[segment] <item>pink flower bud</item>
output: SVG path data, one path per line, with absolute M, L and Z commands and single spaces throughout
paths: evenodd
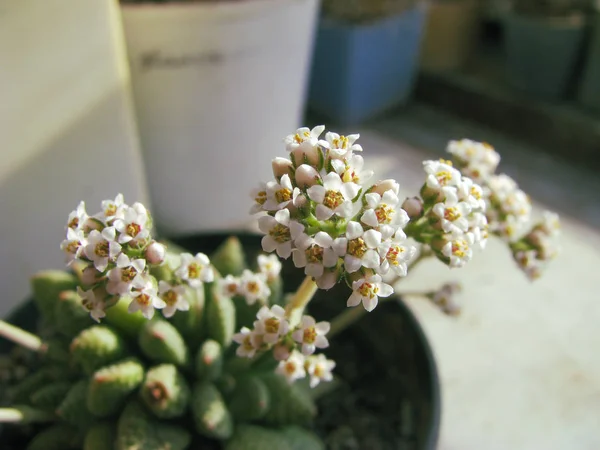
M 102 279 L 101 273 L 97 271 L 94 265 L 90 265 L 84 269 L 81 273 L 80 279 L 82 284 L 86 287 L 90 287 L 92 286 Z
M 162 244 L 154 241 L 147 246 L 145 253 L 145 258 L 148 263 L 152 265 L 159 265 L 163 263 L 165 259 L 166 253 L 166 247 Z
M 302 145 L 291 152 L 291 156 L 296 165 L 308 164 L 316 168 L 319 166 L 321 158 L 321 150 L 319 146 L 308 146 Z
M 291 353 L 289 348 L 284 344 L 278 344 L 273 347 L 273 355 L 274 359 L 278 361 L 282 361 L 287 360 L 290 356 Z
M 274 176 L 278 181 L 282 176 L 286 174 L 290 174 L 290 169 L 292 166 L 292 162 L 285 158 L 277 157 L 272 160 L 272 168 Z
M 316 169 L 311 166 L 306 164 L 302 164 L 296 169 L 295 176 L 295 180 L 298 187 L 302 188 L 306 188 L 315 185 L 319 179 L 319 175 Z
M 377 193 L 382 196 L 387 191 L 391 189 L 397 196 L 399 190 L 399 184 L 395 180 L 391 179 L 387 179 L 377 183 L 371 191 Z
M 404 209 L 408 215 L 410 219 L 415 219 L 420 218 L 423 214 L 423 204 L 422 200 L 418 197 L 413 197 L 411 198 L 406 198 L 402 205 L 402 209 Z
M 333 288 L 338 281 L 339 277 L 339 274 L 337 270 L 333 271 L 325 271 L 323 275 L 317 279 L 316 278 L 316 283 L 319 289 L 326 290 Z

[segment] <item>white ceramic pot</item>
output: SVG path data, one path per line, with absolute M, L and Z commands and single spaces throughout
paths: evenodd
M 254 221 L 248 214 L 252 201 L 249 193 L 258 183 L 272 178 L 270 161 L 283 150 L 282 138 L 301 125 L 317 16 L 319 0 L 246 0 L 240 1 L 122 5 L 122 16 L 132 76 L 135 104 L 156 225 L 164 235 L 171 236 L 219 230 L 242 230 L 253 226 Z
M 39 270 L 65 268 L 65 260 L 60 245 L 65 236 L 65 226 L 70 212 L 83 200 L 88 204 L 88 211 L 99 211 L 101 199 L 112 198 L 121 191 L 128 202 L 147 201 L 142 163 L 130 97 L 128 73 L 117 4 L 112 0 L 86 2 L 67 0 L 46 0 L 39 2 L 0 2 L 0 134 L 2 143 L 0 165 L 0 285 L 2 289 L 0 300 L 0 317 L 31 293 L 28 279 Z

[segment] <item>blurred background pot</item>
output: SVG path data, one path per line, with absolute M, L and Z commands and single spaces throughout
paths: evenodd
M 371 3 L 364 1 L 342 3 L 336 0 L 324 3 L 324 14 L 320 22 L 313 63 L 309 96 L 309 106 L 311 110 L 341 125 L 354 125 L 365 121 L 391 108 L 406 103 L 412 94 L 417 68 L 427 5 L 410 1 L 375 1 Z M 355 3 L 363 8 L 351 8 Z
M 517 13 L 509 13 L 505 19 L 505 47 L 508 71 L 511 81 L 515 87 L 522 89 L 536 96 L 551 100 L 558 100 L 565 97 L 571 85 L 580 54 L 586 30 L 584 15 L 577 13 L 566 15 L 546 16 L 528 15 Z
M 462 68 L 472 55 L 476 47 L 481 17 L 481 2 L 477 0 L 432 0 L 429 4 L 421 53 L 421 68 L 430 71 L 450 71 Z
M 141 140 L 157 229 L 164 235 L 172 236 L 210 230 L 240 230 L 251 226 L 252 219 L 248 213 L 251 203 L 249 192 L 260 180 L 271 177 L 269 161 L 278 154 L 283 137 L 299 127 L 302 115 L 319 0 L 228 0 L 217 2 L 122 3 L 122 15 Z
M 594 19 L 593 32 L 585 60 L 585 64 L 582 76 L 582 80 L 578 95 L 579 103 L 586 107 L 600 112 L 600 2 L 598 6 L 598 11 L 595 15 Z

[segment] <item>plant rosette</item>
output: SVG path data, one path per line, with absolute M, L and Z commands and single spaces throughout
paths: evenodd
M 558 255 L 559 219 L 549 212 L 533 224 L 530 199 L 509 176 L 495 173 L 501 158 L 491 146 L 469 140 L 451 141 L 447 149 L 453 161 L 423 161 L 423 185 L 416 196 L 400 200 L 398 182 L 392 179 L 374 181 L 374 173 L 365 169 L 358 135 L 340 136 L 321 127 L 298 129 L 283 140 L 288 155 L 272 160 L 273 179 L 260 184 L 252 194 L 251 214 L 257 214 L 263 251 L 250 263 L 238 238 L 227 239 L 214 253 L 190 252 L 173 244 L 154 239 L 151 214 L 141 203 L 126 204 L 122 194 L 101 203 L 100 211 L 89 214 L 83 201 L 67 218 L 66 236 L 61 246 L 66 255 L 68 271 L 43 271 L 32 278 L 33 297 L 41 318 L 38 335 L 0 321 L 0 335 L 33 352 L 35 362 L 16 374 L 11 356 L 1 368 L 9 386 L 5 396 L 10 405 L 0 409 L 0 422 L 37 425 L 27 448 L 106 450 L 213 448 L 238 449 L 269 448 L 325 448 L 320 436 L 314 432 L 321 420 L 314 402 L 329 389 L 335 389 L 336 368 L 345 362 L 327 358 L 331 337 L 343 334 L 380 303 L 403 295 L 397 288 L 419 262 L 431 257 L 453 269 L 466 266 L 491 235 L 505 241 L 518 267 L 531 279 L 539 278 L 548 262 Z M 330 321 L 309 314 L 315 293 L 345 286 L 345 295 Z M 448 315 L 459 314 L 458 285 L 450 283 L 419 293 Z M 286 294 L 281 272 L 283 259 L 305 277 L 296 290 Z

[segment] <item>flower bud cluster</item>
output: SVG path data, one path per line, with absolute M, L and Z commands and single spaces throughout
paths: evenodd
M 391 270 L 398 276 L 406 276 L 408 260 L 414 255 L 414 247 L 408 245 L 403 228 L 409 221 L 408 214 L 401 207 L 398 196 L 399 186 L 393 179 L 370 183 L 374 172 L 363 169 L 364 159 L 357 153 L 363 150 L 356 142 L 359 135 L 342 136 L 328 131 L 323 139 L 319 139 L 325 127 L 319 126 L 312 129 L 301 128 L 284 139 L 289 158 L 275 158 L 272 163 L 275 180 L 263 184 L 253 193 L 254 203 L 250 212 L 264 214 L 259 219 L 259 228 L 265 235 L 261 241 L 265 252 L 276 252 L 278 256 L 285 259 L 291 256 L 296 267 L 304 269 L 305 274 L 313 278 L 320 289 L 330 289 L 343 278 L 354 290 L 348 306 L 357 305 L 356 298 L 367 299 L 362 303 L 369 311 L 376 306 L 378 296 L 392 294 L 386 289 L 380 290 L 381 277 Z
M 155 309 L 163 309 L 163 314 L 169 318 L 177 309 L 184 310 L 188 306 L 183 297 L 184 284 L 196 288 L 213 279 L 213 274 L 208 258 L 204 255 L 182 254 L 175 270 L 176 279 L 175 283 L 159 282 L 150 273 L 150 268 L 164 264 L 167 247 L 151 238 L 152 218 L 142 203 L 137 202 L 130 206 L 124 202 L 123 194 L 119 194 L 115 199 L 102 201 L 100 212 L 89 216 L 83 202 L 69 215 L 66 228 L 66 239 L 60 244 L 67 257 L 67 264 L 78 270 L 83 287 L 77 287 L 82 303 L 96 321 L 104 317 L 106 308 L 112 306 L 122 297 L 130 298 L 129 312 L 141 311 L 145 317 L 152 318 Z
M 252 329 L 244 327 L 232 338 L 239 345 L 236 351 L 237 356 L 252 358 L 258 354 L 272 349 L 274 358 L 280 362 L 276 372 L 283 375 L 291 382 L 309 375 L 311 379 L 310 383 L 313 388 L 321 381 L 331 381 L 331 371 L 336 364 L 331 361 L 327 361 L 323 355 L 314 355 L 316 349 L 323 349 L 330 346 L 326 336 L 330 329 L 330 324 L 324 321 L 317 323 L 313 317 L 307 315 L 303 315 L 298 326 L 292 328 L 286 317 L 285 309 L 278 305 L 270 307 L 262 306 L 258 313 Z
M 531 228 L 532 206 L 528 195 L 520 189 L 515 180 L 505 174 L 495 174 L 496 169 L 500 161 L 500 156 L 492 147 L 486 144 L 465 139 L 460 141 L 452 141 L 448 144 L 447 151 L 452 154 L 457 167 L 481 184 L 486 205 L 486 215 L 490 232 L 508 242 L 518 265 L 531 280 L 540 276 L 542 268 L 558 254 L 557 241 L 560 227 L 558 215 L 545 211 L 543 221 Z
M 422 199 L 422 215 L 412 215 L 410 223 L 406 230 L 409 236 L 424 244 L 429 245 L 439 259 L 446 264 L 453 268 L 462 267 L 472 259 L 473 248 L 477 247 L 484 248 L 488 235 L 486 214 L 485 216 L 486 205 L 483 198 L 482 188 L 471 179 L 462 175 L 460 171 L 453 166 L 452 162 L 443 160 L 437 161 L 430 160 L 422 162 L 426 175 L 426 180 L 420 192 Z M 417 199 L 407 199 L 406 204 L 409 200 L 414 203 Z

